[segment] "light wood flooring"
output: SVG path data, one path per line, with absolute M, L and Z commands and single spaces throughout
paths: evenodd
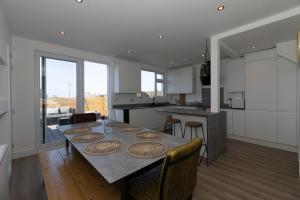
M 193 199 L 214 200 L 293 200 L 300 199 L 300 182 L 298 176 L 298 167 L 297 154 L 274 149 L 232 140 L 228 140 L 228 150 L 224 156 L 208 167 L 203 164 L 198 168 L 198 179 L 194 194 Z M 39 161 L 37 155 L 25 158 L 19 159 L 13 161 L 13 169 L 11 185 L 11 200 L 47 200 L 45 191 L 43 187 Z

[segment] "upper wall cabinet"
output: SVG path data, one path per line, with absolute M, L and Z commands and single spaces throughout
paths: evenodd
M 246 75 L 245 68 L 245 61 L 244 57 L 239 59 L 225 59 L 221 61 L 221 85 L 224 85 L 225 91 L 245 91 L 245 73 Z
M 141 66 L 137 63 L 122 60 L 118 60 L 115 62 L 114 69 L 114 92 L 117 93 L 136 93 L 141 91 Z
M 195 72 L 195 69 L 192 67 L 186 67 L 184 68 L 174 69 L 169 71 L 168 76 L 167 88 L 168 94 L 189 94 L 194 93 Z

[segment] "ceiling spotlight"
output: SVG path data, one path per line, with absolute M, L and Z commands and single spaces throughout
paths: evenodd
M 159 35 L 160 40 L 161 39 L 165 37 L 164 35 Z
M 67 34 L 63 31 L 61 31 L 58 33 L 62 36 L 66 35 Z
M 174 61 L 171 61 L 170 64 L 173 65 L 174 63 Z
M 252 49 L 256 49 L 256 46 L 252 46 Z
M 200 55 L 203 57 L 205 57 L 205 54 Z
M 219 11 L 223 11 L 225 8 L 225 6 L 220 6 L 216 9 Z
M 182 60 L 186 61 L 189 59 L 185 58 Z
M 74 0 L 78 3 L 83 3 L 83 0 Z
M 128 53 L 131 53 L 131 50 L 127 50 Z

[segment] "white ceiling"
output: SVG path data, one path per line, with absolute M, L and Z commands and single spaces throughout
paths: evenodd
M 241 56 L 248 53 L 276 47 L 276 43 L 292 40 L 297 40 L 297 34 L 300 29 L 300 15 L 298 15 L 287 19 L 270 24 L 259 28 L 248 31 L 222 39 L 222 41 L 226 44 Z M 251 48 L 255 45 L 255 49 Z
M 79 4 L 72 0 L 2 0 L 3 6 L 10 29 L 13 34 L 37 40 L 54 43 L 72 48 L 76 48 L 114 57 L 123 58 L 153 65 L 170 67 L 173 60 L 173 66 L 177 66 L 198 63 L 203 59 L 201 55 L 204 51 L 205 38 L 224 31 L 295 7 L 300 5 L 300 0 L 174 0 L 84 0 L 84 4 Z M 220 5 L 225 5 L 225 11 L 219 12 L 215 9 Z M 58 35 L 58 31 L 64 31 L 68 34 L 63 37 Z M 160 34 L 166 35 L 164 39 L 158 39 Z M 126 53 L 129 48 L 132 53 Z

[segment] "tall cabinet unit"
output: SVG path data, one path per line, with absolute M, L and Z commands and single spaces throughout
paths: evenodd
M 277 65 L 276 50 L 271 50 L 262 52 L 246 55 L 246 129 L 247 137 L 257 139 L 273 142 L 277 142 Z
M 297 90 L 298 76 L 297 74 L 298 68 L 297 64 L 283 57 L 278 56 L 278 122 L 277 126 L 278 132 L 278 143 L 290 145 L 295 146 L 297 145 Z

